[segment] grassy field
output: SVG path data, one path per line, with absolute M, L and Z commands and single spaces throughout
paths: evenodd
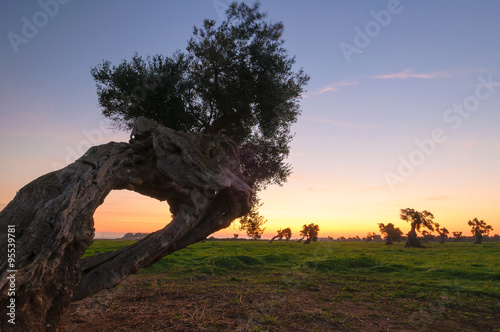
M 98 325 L 101 330 L 127 330 L 127 325 L 147 330 L 188 331 L 381 331 L 403 330 L 410 331 L 468 331 L 500 331 L 500 243 L 484 243 L 480 246 L 469 243 L 431 243 L 427 249 L 405 249 L 402 244 L 387 246 L 382 243 L 319 242 L 305 245 L 294 242 L 276 241 L 272 244 L 262 241 L 209 241 L 193 245 L 166 257 L 154 265 L 129 278 L 115 289 L 101 293 L 72 305 L 64 318 L 69 330 Z M 86 255 L 117 249 L 131 241 L 94 241 Z

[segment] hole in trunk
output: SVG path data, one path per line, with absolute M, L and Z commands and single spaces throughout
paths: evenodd
M 121 238 L 126 234 L 128 239 L 139 239 L 134 237 L 137 233 L 148 234 L 153 232 L 166 226 L 172 219 L 169 206 L 167 202 L 161 202 L 153 198 L 139 194 L 135 192 L 126 190 L 113 190 L 106 198 L 102 205 L 98 207 L 94 214 L 94 221 L 95 235 L 94 240 L 115 238 Z

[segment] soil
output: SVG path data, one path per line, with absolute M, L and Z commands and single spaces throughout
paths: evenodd
M 373 294 L 368 284 L 358 289 L 347 289 L 334 280 L 322 280 L 320 284 L 304 282 L 283 287 L 283 283 L 268 281 L 259 283 L 249 279 L 247 274 L 231 276 L 202 276 L 172 281 L 149 275 L 133 275 L 116 288 L 98 293 L 83 300 L 71 304 L 62 315 L 62 331 L 463 331 L 492 331 L 496 326 L 494 312 L 486 312 L 478 307 L 476 313 L 469 308 L 463 312 L 458 305 L 453 305 L 445 299 L 441 301 L 431 301 L 401 298 L 391 298 Z

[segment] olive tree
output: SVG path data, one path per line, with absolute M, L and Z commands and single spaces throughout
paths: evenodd
M 378 225 L 381 233 L 385 236 L 386 241 L 386 245 L 392 245 L 394 241 L 400 241 L 402 240 L 403 232 L 392 223 L 388 223 L 387 225 L 384 225 L 384 223 L 379 223 Z
M 482 242 L 483 234 L 489 234 L 489 232 L 493 230 L 492 226 L 485 223 L 484 220 L 478 220 L 478 218 L 474 218 L 471 222 L 471 220 L 468 221 L 468 225 L 472 227 L 471 232 L 475 238 L 474 243 L 475 244 L 481 244 Z
M 239 146 L 242 172 L 255 193 L 272 184 L 282 185 L 291 173 L 291 166 L 285 161 L 290 151 L 290 143 L 292 139 L 291 125 L 296 122 L 300 112 L 299 102 L 309 78 L 302 70 L 294 71 L 295 58 L 286 51 L 283 38 L 284 24 L 266 21 L 266 15 L 259 10 L 259 3 L 252 6 L 233 2 L 226 12 L 226 19 L 218 24 L 214 20 L 205 19 L 201 27 L 195 27 L 184 52 L 178 51 L 171 56 L 157 55 L 143 57 L 137 54 L 116 66 L 109 61 L 104 61 L 90 70 L 96 82 L 98 98 L 103 113 L 115 128 L 130 129 L 135 118 L 142 115 L 175 130 L 227 135 Z M 258 211 L 254 208 L 252 216 L 258 216 Z M 251 214 L 245 221 L 251 221 Z
M 400 218 L 405 221 L 410 223 L 411 227 L 410 231 L 407 235 L 407 241 L 404 247 L 423 247 L 421 241 L 422 240 L 418 238 L 417 233 L 425 229 L 432 231 L 434 230 L 434 223 L 433 221 L 434 217 L 432 213 L 426 210 L 420 212 L 410 208 L 405 209 L 401 209 Z

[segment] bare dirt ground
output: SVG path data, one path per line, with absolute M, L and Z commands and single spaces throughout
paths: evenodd
M 243 274 L 230 277 L 222 276 L 192 278 L 180 281 L 165 280 L 158 277 L 142 275 L 131 276 L 117 288 L 99 293 L 69 306 L 62 316 L 63 331 L 468 331 L 493 331 L 498 325 L 495 317 L 498 313 L 485 311 L 479 307 L 475 310 L 461 310 L 459 303 L 452 303 L 447 299 L 429 301 L 404 298 L 394 298 L 373 292 L 372 285 L 361 280 L 361 287 L 355 289 L 333 280 L 323 280 L 319 283 L 304 282 L 286 287 L 272 281 L 272 277 L 265 282 L 257 283 Z

